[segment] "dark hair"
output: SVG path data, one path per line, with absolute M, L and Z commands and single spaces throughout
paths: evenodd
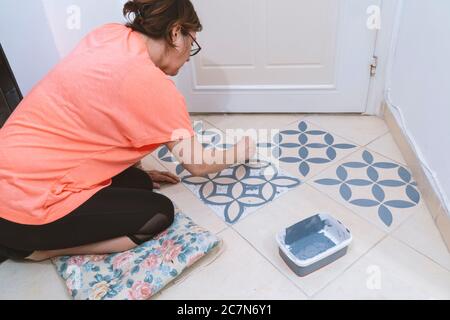
M 169 46 L 175 47 L 171 34 L 172 29 L 177 25 L 181 27 L 181 31 L 183 35 L 188 35 L 189 32 L 200 32 L 203 28 L 198 17 L 193 5 L 190 0 L 130 0 L 124 6 L 123 13 L 129 22 L 125 25 L 134 30 L 142 33 L 154 39 L 165 39 Z

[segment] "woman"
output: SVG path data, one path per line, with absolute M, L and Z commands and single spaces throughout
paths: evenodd
M 164 144 L 180 157 L 180 161 L 191 174 L 199 176 L 223 170 L 231 164 L 211 163 L 211 159 L 198 163 L 192 163 L 193 150 L 201 146 L 195 137 L 184 100 L 168 76 L 174 76 L 190 57 L 200 51 L 195 35 L 203 29 L 190 0 L 135 0 L 125 3 L 124 15 L 130 19 L 128 25 L 108 24 L 93 31 L 35 87 L 21 103 L 0 132 L 0 260 L 11 258 L 38 261 L 64 255 L 116 253 L 129 250 L 149 240 L 169 227 L 174 220 L 174 207 L 171 199 L 152 191 L 159 182 L 179 183 L 178 177 L 166 172 L 145 172 L 132 165 Z M 218 159 L 228 159 L 231 151 L 234 163 L 251 158 L 255 151 L 253 142 L 247 136 L 228 152 L 217 152 L 211 155 Z M 238 150 L 245 151 L 236 156 Z

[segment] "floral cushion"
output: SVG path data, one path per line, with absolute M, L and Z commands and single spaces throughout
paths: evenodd
M 123 253 L 106 255 L 61 257 L 52 260 L 58 272 L 65 281 L 71 295 L 75 300 L 145 300 L 150 298 L 161 290 L 184 271 L 210 252 L 214 248 L 219 245 L 220 241 L 215 235 L 197 225 L 187 216 L 180 212 L 176 214 L 174 224 L 156 238 L 134 249 Z

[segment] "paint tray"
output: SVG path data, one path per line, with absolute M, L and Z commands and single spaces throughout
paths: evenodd
M 276 238 L 279 245 L 279 251 L 282 258 L 293 271 L 299 276 L 303 277 L 335 261 L 345 255 L 352 240 L 352 236 L 349 230 L 339 221 L 328 214 L 318 214 L 285 229 L 278 234 Z

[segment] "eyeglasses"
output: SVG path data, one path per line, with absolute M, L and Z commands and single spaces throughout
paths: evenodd
M 201 47 L 194 37 L 189 33 L 188 34 L 193 40 L 191 52 L 190 57 L 197 55 L 202 49 Z

